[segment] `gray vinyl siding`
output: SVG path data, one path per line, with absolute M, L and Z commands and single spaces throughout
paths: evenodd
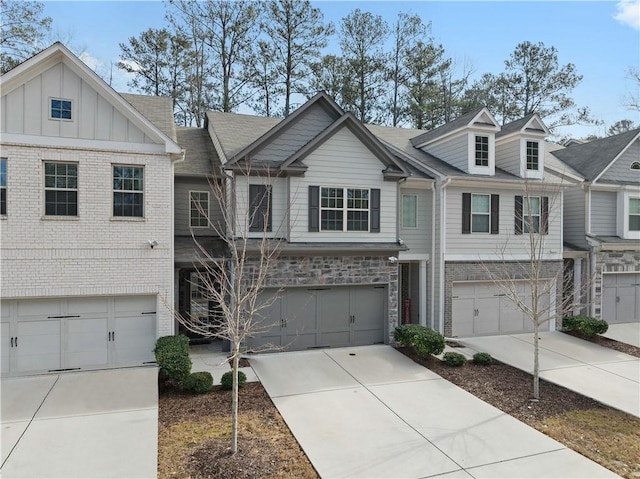
M 251 238 L 261 238 L 266 235 L 264 231 L 248 231 L 250 215 L 249 206 L 249 185 L 271 185 L 271 231 L 266 233 L 267 238 L 286 238 L 288 229 L 288 219 L 289 203 L 287 200 L 287 178 L 249 176 L 249 177 L 237 175 L 235 182 L 235 200 L 237 215 L 237 232 L 246 231 L 246 237 Z
M 111 103 L 77 75 L 67 66 L 61 63 L 50 68 L 2 97 L 0 112 L 2 131 L 8 133 L 43 136 L 136 143 L 154 143 L 144 132 L 130 121 Z M 72 101 L 72 120 L 50 120 L 50 98 L 58 98 Z
M 468 172 L 469 168 L 469 157 L 468 132 L 465 131 L 455 136 L 426 146 L 422 148 L 424 150 L 442 160 L 463 171 Z
M 319 105 L 311 106 L 299 119 L 290 125 L 259 152 L 255 156 L 257 159 L 270 161 L 284 161 L 324 130 L 333 122 L 333 118 Z
M 637 139 L 605 172 L 599 180 L 601 182 L 622 182 L 627 183 L 631 181 L 636 181 L 640 186 L 640 170 L 631 170 L 630 167 L 633 161 L 640 161 L 640 139 Z
M 446 230 L 446 255 L 457 255 L 459 259 L 472 260 L 478 260 L 481 255 L 488 258 L 493 256 L 497 259 L 510 258 L 514 255 L 519 256 L 529 256 L 529 238 L 527 234 L 515 235 L 515 195 L 522 195 L 521 191 L 507 190 L 503 191 L 480 187 L 481 183 L 475 188 L 448 187 L 446 202 L 447 213 Z M 500 203 L 499 234 L 480 233 L 462 234 L 462 196 L 465 192 L 481 194 L 498 194 Z M 560 210 L 561 204 L 559 193 L 530 191 L 530 196 L 549 196 L 549 234 L 544 236 L 544 250 L 551 255 L 548 259 L 554 259 L 562 253 L 561 234 L 562 227 Z
M 403 240 L 405 245 L 409 248 L 408 254 L 431 254 L 432 228 L 432 190 L 412 189 L 402 188 L 400 192 L 399 217 L 400 232 L 399 237 Z M 417 196 L 417 223 L 416 228 L 404 228 L 402 225 L 402 195 L 413 195 Z
M 496 143 L 495 152 L 496 166 L 517 176 L 520 176 L 520 166 L 521 162 L 520 153 L 520 138 L 516 137 L 503 143 Z
M 585 235 L 585 193 L 579 186 L 566 189 L 563 195 L 563 225 L 564 241 L 577 246 L 587 246 Z
M 210 221 L 216 224 L 222 224 L 223 220 L 219 201 L 207 180 L 181 178 L 177 177 L 175 180 L 174 205 L 174 222 L 175 220 L 174 233 L 177 236 L 186 236 L 191 235 L 190 220 L 190 197 L 189 193 L 192 191 L 209 191 L 209 210 Z M 192 229 L 197 236 L 215 236 L 216 234 L 213 228 L 205 228 L 200 227 Z
M 596 235 L 613 236 L 617 234 L 617 192 L 591 191 L 591 232 Z

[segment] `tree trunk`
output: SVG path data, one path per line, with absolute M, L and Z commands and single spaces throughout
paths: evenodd
M 239 349 L 237 343 L 233 345 L 234 356 L 233 354 L 232 369 L 233 380 L 232 387 L 232 427 L 231 450 L 232 454 L 236 454 L 238 450 L 238 395 L 239 390 L 238 383 L 239 355 Z
M 533 380 L 533 398 L 538 401 L 539 397 L 539 322 L 538 318 L 534 318 L 534 357 Z

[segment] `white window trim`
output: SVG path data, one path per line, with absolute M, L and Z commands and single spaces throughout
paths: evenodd
M 475 131 L 470 131 L 468 134 L 468 168 L 470 174 L 475 174 L 493 176 L 495 173 L 495 135 L 491 133 Z M 475 163 L 475 142 L 476 136 L 483 136 L 488 138 L 488 166 L 477 166 Z
M 111 220 L 120 221 L 141 221 L 146 219 L 147 210 L 146 203 L 147 195 L 146 191 L 147 185 L 145 170 L 146 170 L 145 166 L 140 164 L 130 164 L 112 163 L 110 171 L 110 187 L 111 201 L 110 205 L 111 213 Z M 142 216 L 117 216 L 113 214 L 114 206 L 114 193 L 116 192 L 137 193 L 142 194 Z M 115 190 L 113 187 L 113 175 L 115 167 L 123 167 L 138 168 L 142 170 L 143 187 L 142 190 Z
M 71 122 L 75 121 L 75 102 L 71 99 L 67 98 L 55 97 L 49 97 L 47 105 L 48 113 L 48 119 L 54 121 Z M 71 118 L 67 119 L 61 118 L 56 118 L 52 116 L 52 100 L 57 100 L 61 101 L 70 102 L 71 104 Z
M 60 220 L 67 219 L 78 219 L 80 215 L 79 184 L 80 175 L 78 162 L 70 161 L 62 161 L 42 160 L 42 186 L 44 194 L 42 196 L 42 219 L 51 219 L 55 218 Z M 76 191 L 76 215 L 48 215 L 46 212 L 46 191 Z M 76 179 L 77 184 L 76 188 L 68 188 L 46 187 L 46 164 L 76 165 L 77 176 Z
M 532 232 L 535 234 L 539 234 L 542 227 L 542 196 L 523 196 L 522 205 L 522 233 L 525 235 L 531 233 L 530 231 L 527 231 L 527 218 L 531 217 L 532 219 L 538 216 L 538 230 Z M 538 210 L 537 214 L 531 214 L 527 211 L 532 199 L 538 199 Z
M 491 194 L 479 193 L 471 193 L 470 223 L 470 230 L 471 234 L 491 234 Z M 487 213 L 480 212 L 474 213 L 473 208 L 473 196 L 484 196 L 488 197 L 488 205 L 489 205 Z M 478 215 L 488 216 L 487 231 L 474 231 L 473 226 L 473 218 L 474 214 Z
M 632 231 L 629 229 L 630 199 L 640 199 L 640 191 L 622 191 L 618 193 L 618 208 L 617 229 L 618 236 L 624 239 L 629 239 L 640 240 L 640 231 Z
M 401 223 L 402 229 L 411 229 L 413 230 L 418 228 L 418 195 L 414 194 L 401 194 Z M 404 223 L 405 216 L 404 207 L 404 197 L 411 197 L 415 198 L 415 226 L 405 226 Z
M 522 178 L 543 179 L 544 175 L 544 141 L 536 138 L 525 137 L 520 139 L 520 175 Z M 533 170 L 527 169 L 527 142 L 536 142 L 538 145 L 538 170 Z
M 369 233 L 371 230 L 371 188 L 365 187 L 359 187 L 351 186 L 347 187 L 327 186 L 320 186 L 319 211 L 319 232 L 334 232 L 357 233 Z M 342 189 L 343 193 L 343 205 L 342 209 L 343 214 L 342 223 L 342 230 L 326 230 L 322 228 L 322 211 L 332 211 L 341 210 L 338 208 L 322 208 L 322 189 Z M 366 211 L 363 209 L 348 208 L 348 189 L 356 190 L 364 190 L 368 191 L 368 207 L 366 210 L 368 214 L 367 216 L 368 224 L 366 230 L 347 230 L 348 220 L 348 211 Z
M 203 190 L 190 190 L 188 194 L 189 212 L 189 227 L 192 228 L 204 229 L 209 228 L 210 204 L 210 192 Z M 206 207 L 205 216 L 207 220 L 207 224 L 203 226 L 201 225 L 192 225 L 192 218 L 191 214 L 192 208 L 192 193 L 202 194 L 206 194 Z

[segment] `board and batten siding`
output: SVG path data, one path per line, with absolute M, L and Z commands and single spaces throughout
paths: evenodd
M 529 253 L 529 240 L 527 234 L 515 235 L 515 195 L 522 195 L 522 191 L 489 189 L 480 187 L 474 188 L 465 188 L 449 186 L 446 190 L 447 194 L 446 199 L 447 218 L 446 223 L 446 247 L 445 260 L 450 255 L 471 260 L 477 260 L 481 257 L 485 258 L 506 259 L 528 257 Z M 499 194 L 499 234 L 481 233 L 462 234 L 462 193 L 491 194 Z M 560 193 L 545 192 L 539 196 L 549 196 L 549 233 L 544 238 L 544 259 L 557 259 L 562 257 L 562 251 L 561 216 L 560 212 L 561 204 Z M 537 192 L 531 191 L 530 196 L 537 196 Z
M 141 129 L 130 121 L 92 87 L 84 81 L 66 65 L 59 63 L 2 97 L 0 109 L 1 131 L 7 133 L 92 140 L 103 140 L 134 143 L 155 143 Z M 72 100 L 72 120 L 50 120 L 50 98 Z
M 629 146 L 625 152 L 607 169 L 598 182 L 621 182 L 626 183 L 633 182 L 637 182 L 640 188 L 640 170 L 630 170 L 631 163 L 640 161 L 640 139 L 637 139 L 633 144 Z
M 412 255 L 417 254 L 431 254 L 432 228 L 432 202 L 433 190 L 401 188 L 398 220 L 399 222 L 399 237 L 404 241 L 404 245 L 409 248 L 408 254 Z M 402 195 L 415 195 L 417 198 L 417 223 L 415 228 L 404 228 L 402 220 Z
M 496 166 L 517 176 L 521 175 L 520 167 L 521 163 L 520 152 L 520 136 L 500 143 L 496 142 L 495 153 Z
M 275 138 L 268 143 L 264 148 L 255 154 L 255 159 L 270 161 L 284 161 L 305 145 L 312 139 L 329 126 L 334 120 L 325 109 L 318 105 L 313 105 Z
M 467 130 L 457 135 L 428 145 L 422 148 L 427 152 L 463 171 L 469 171 L 469 156 L 468 140 L 469 136 Z
M 307 156 L 303 161 L 308 168 L 303 177 L 291 177 L 290 193 L 291 197 L 291 242 L 397 242 L 397 181 L 384 181 L 382 171 L 385 167 L 374 155 L 347 127 L 343 127 Z M 309 186 L 329 187 L 379 188 L 381 196 L 380 213 L 380 233 L 369 233 L 360 231 L 350 232 L 328 231 L 308 232 L 308 224 Z
M 209 222 L 223 226 L 223 219 L 219 201 L 208 180 L 202 179 L 186 178 L 176 177 L 175 182 L 174 205 L 174 219 L 175 223 L 174 230 L 176 236 L 190 236 L 192 231 L 199 236 L 218 236 L 213 228 L 209 227 L 204 227 L 190 228 L 190 192 L 201 191 L 209 191 Z
M 237 235 L 249 238 L 261 238 L 265 235 L 263 231 L 248 231 L 249 227 L 250 214 L 249 209 L 249 185 L 271 185 L 271 231 L 266 233 L 266 237 L 273 238 L 286 238 L 287 234 L 287 227 L 288 219 L 287 214 L 289 207 L 289 203 L 287 199 L 287 180 L 285 178 L 250 176 L 242 176 L 238 175 L 235 180 L 236 224 Z
M 565 190 L 563 194 L 563 225 L 564 241 L 577 246 L 587 247 L 585 234 L 586 230 L 585 219 L 585 194 L 581 187 L 577 186 Z
M 608 191 L 597 191 L 591 190 L 591 233 L 604 236 L 613 236 L 617 235 L 617 193 Z

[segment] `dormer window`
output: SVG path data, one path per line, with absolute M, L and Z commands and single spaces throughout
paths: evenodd
M 475 166 L 488 167 L 489 165 L 489 140 L 488 136 L 476 135 L 475 138 Z
M 630 168 L 632 170 L 640 170 L 640 162 L 636 161 L 635 161 L 631 163 Z
M 526 141 L 526 169 L 530 171 L 539 171 L 539 143 L 535 141 Z
M 50 118 L 58 120 L 72 120 L 72 101 L 64 99 L 52 98 L 50 102 Z

